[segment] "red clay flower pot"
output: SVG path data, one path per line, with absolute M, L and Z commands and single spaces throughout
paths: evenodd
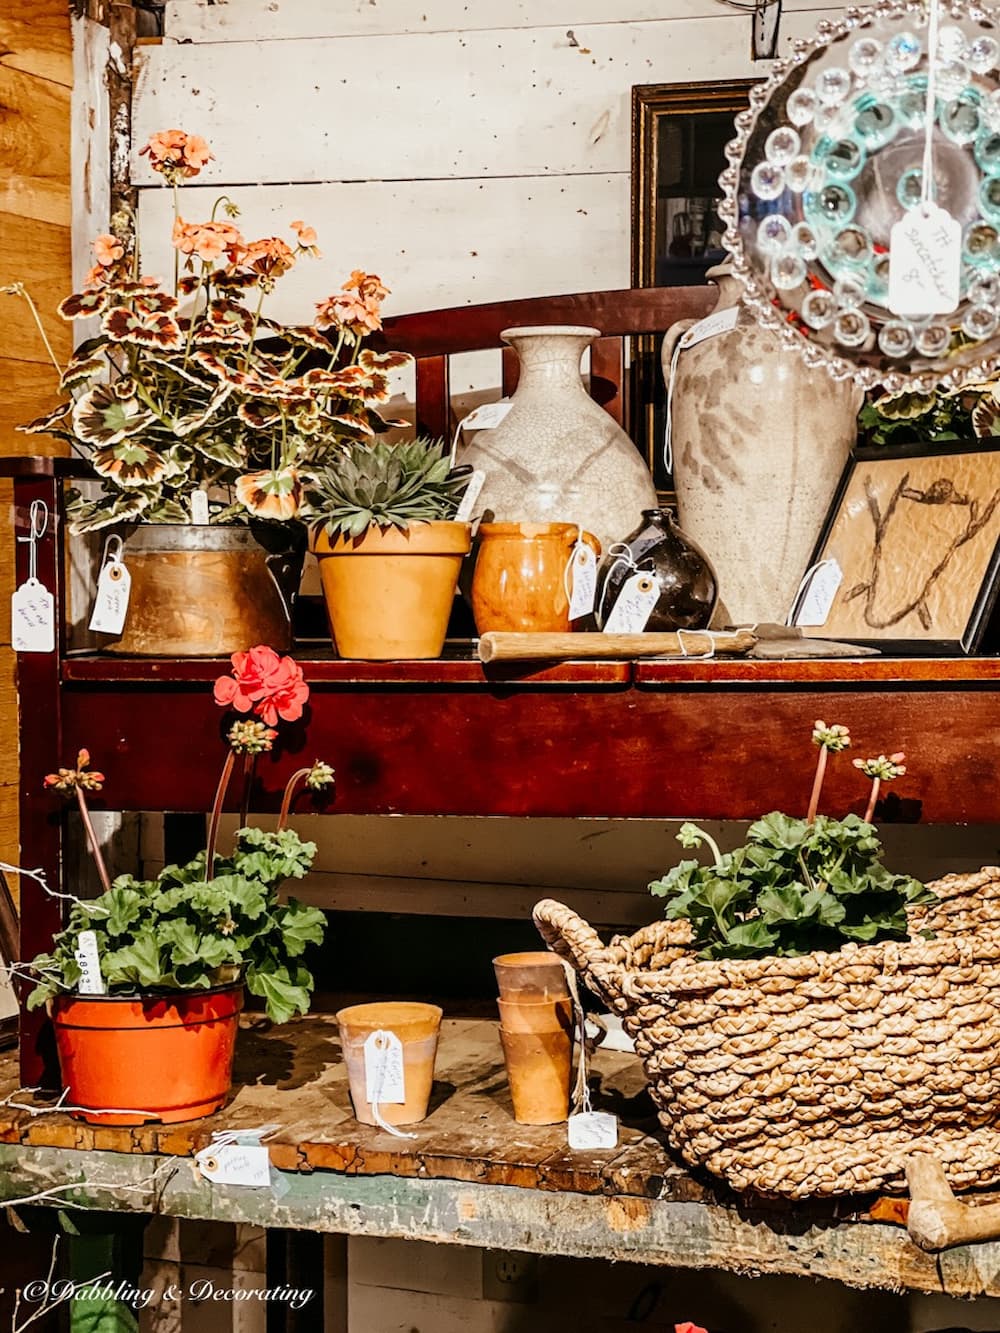
M 243 1006 L 243 988 L 240 984 L 209 990 L 181 992 L 155 997 L 88 996 L 66 995 L 53 999 L 51 1009 L 64 1088 L 68 1088 L 67 1104 L 85 1109 L 72 1112 L 77 1118 L 99 1125 L 133 1125 L 153 1121 L 173 1123 L 209 1115 L 221 1106 L 229 1092 L 238 1019 Z M 104 1108 L 114 1108 L 115 1113 L 99 1113 Z

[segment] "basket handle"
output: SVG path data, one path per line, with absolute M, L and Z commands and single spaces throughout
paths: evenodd
M 559 956 L 567 961 L 586 979 L 590 977 L 595 966 L 608 961 L 606 948 L 595 930 L 582 918 L 568 907 L 552 899 L 546 899 L 537 903 L 533 911 L 534 922 L 548 947 Z

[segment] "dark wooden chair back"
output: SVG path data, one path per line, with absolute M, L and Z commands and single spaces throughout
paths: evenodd
M 518 371 L 517 355 L 501 341 L 501 331 L 510 327 L 552 324 L 591 326 L 602 331 L 591 350 L 590 395 L 620 423 L 624 423 L 628 389 L 626 339 L 662 332 L 679 319 L 703 317 L 714 307 L 717 295 L 713 287 L 688 287 L 629 289 L 553 296 L 458 307 L 386 318 L 382 337 L 372 343 L 409 352 L 416 358 L 416 422 L 418 431 L 435 437 L 451 435 L 449 357 L 460 353 L 492 349 L 503 349 L 501 386 L 506 396 L 516 387 Z

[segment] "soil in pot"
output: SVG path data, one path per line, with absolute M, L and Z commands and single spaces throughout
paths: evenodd
M 238 1020 L 243 1006 L 243 985 L 146 997 L 64 995 L 52 1001 L 51 1012 L 67 1104 L 84 1109 L 71 1112 L 77 1118 L 99 1125 L 134 1125 L 152 1121 L 175 1123 L 211 1114 L 221 1106 L 229 1093 Z
M 461 565 L 471 546 L 471 526 L 466 523 L 444 520 L 412 524 L 406 529 L 371 527 L 359 538 L 331 537 L 321 528 L 313 529 L 309 545 L 317 556 L 332 637 L 340 657 L 365 660 L 427 659 L 441 656 Z

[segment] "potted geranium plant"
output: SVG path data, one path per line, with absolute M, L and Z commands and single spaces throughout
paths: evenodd
M 380 306 L 388 291 L 377 276 L 356 270 L 337 293 L 319 302 L 311 325 L 284 325 L 265 316 L 265 301 L 280 279 L 306 256 L 318 256 L 316 231 L 299 219 L 290 223 L 290 237 L 245 238 L 235 220 L 239 210 L 222 195 L 205 221 L 189 222 L 180 212 L 179 187 L 196 176 L 212 156 L 206 140 L 178 129 L 154 134 L 142 151 L 174 193 L 172 282 L 141 274 L 132 218 L 125 211 L 112 218 L 112 230 L 94 242 L 95 263 L 82 288 L 58 307 L 64 320 L 97 320 L 100 331 L 80 343 L 66 368 L 55 362 L 65 400 L 22 430 L 55 434 L 91 463 L 101 483 L 100 495 L 73 494 L 68 504 L 71 532 L 80 533 L 127 523 L 126 561 L 131 575 L 131 598 L 124 633 L 108 646 L 124 653 L 221 656 L 255 640 L 290 646 L 289 601 L 298 582 L 305 539 L 300 510 L 303 481 L 334 449 L 387 429 L 376 407 L 390 398 L 387 371 L 410 360 L 405 354 L 375 352 L 362 346 L 366 335 L 381 327 Z M 44 338 L 36 308 L 22 284 L 4 289 L 27 299 Z
M 454 467 L 444 442 L 419 438 L 403 444 L 356 441 L 337 451 L 315 475 L 305 494 L 311 519 L 310 548 L 317 555 L 332 636 L 341 657 L 375 660 L 439 657 L 444 643 L 461 565 L 471 546 L 471 525 L 455 519 L 472 473 L 468 466 Z
M 38 983 L 27 998 L 29 1008 L 47 1004 L 53 1022 L 65 1095 L 72 1114 L 99 1124 L 169 1123 L 209 1114 L 221 1105 L 230 1089 L 234 1044 L 245 990 L 262 999 L 268 1017 L 279 1023 L 308 1010 L 314 980 L 302 957 L 308 946 L 322 941 L 325 919 L 319 910 L 279 896 L 282 884 L 306 875 L 317 849 L 286 826 L 292 799 L 302 783 L 317 790 L 332 783 L 333 771 L 321 761 L 294 773 L 287 786 L 276 830 L 240 827 L 229 856 L 215 855 L 219 816 L 237 757 L 242 757 L 247 782 L 257 755 L 270 750 L 279 734 L 272 723 L 299 719 L 308 691 L 298 665 L 265 647 L 234 655 L 232 674 L 216 682 L 216 701 L 253 716 L 234 721 L 227 734 L 229 748 L 213 809 L 208 847 L 187 865 L 169 865 L 148 881 L 124 874 L 111 882 L 89 817 L 86 794 L 102 788 L 104 776 L 90 768 L 90 755 L 82 750 L 74 766 L 49 775 L 45 785 L 77 801 L 104 893 L 92 900 L 76 900 L 51 949 L 30 962 Z

